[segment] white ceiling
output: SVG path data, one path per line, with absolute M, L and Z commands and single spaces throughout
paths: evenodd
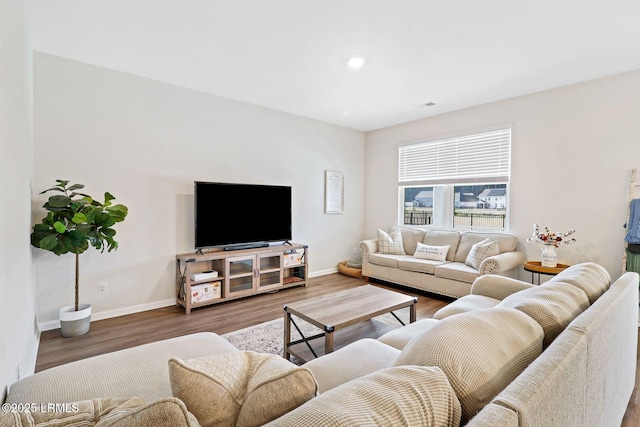
M 629 71 L 640 69 L 640 1 L 636 0 L 321 0 L 31 0 L 31 31 L 34 50 L 138 75 L 172 84 L 363 131 L 371 130 L 485 103 Z M 346 67 L 346 59 L 359 54 L 368 62 L 357 72 Z M 436 102 L 434 107 L 420 106 L 428 102 Z

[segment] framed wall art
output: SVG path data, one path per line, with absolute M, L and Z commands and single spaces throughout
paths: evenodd
M 342 214 L 344 206 L 344 173 L 337 171 L 331 171 L 325 170 L 325 214 Z

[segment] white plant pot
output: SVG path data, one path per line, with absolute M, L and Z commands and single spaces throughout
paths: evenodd
M 59 310 L 59 316 L 61 327 L 61 332 L 64 337 L 71 337 L 85 334 L 89 331 L 91 318 L 91 310 L 92 308 L 90 304 L 81 304 L 78 311 L 75 311 L 75 305 L 72 305 L 64 307 Z

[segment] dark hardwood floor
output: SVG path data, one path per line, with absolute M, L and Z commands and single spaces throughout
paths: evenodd
M 222 334 L 278 318 L 283 317 L 283 304 L 366 284 L 363 280 L 345 276 L 336 273 L 311 279 L 308 287 L 292 288 L 219 304 L 194 310 L 190 315 L 185 315 L 183 307 L 175 306 L 158 309 L 92 322 L 90 333 L 78 337 L 63 338 L 58 330 L 42 332 L 36 366 L 36 372 L 62 364 L 92 356 L 191 333 L 207 331 Z M 389 287 L 380 283 L 373 284 L 402 292 L 418 297 L 417 312 L 417 319 L 430 318 L 436 311 L 451 301 L 407 288 Z M 636 385 L 621 427 L 640 427 L 640 359 L 638 359 L 638 368 L 636 372 Z

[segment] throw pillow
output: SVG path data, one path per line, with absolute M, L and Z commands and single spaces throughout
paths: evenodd
M 460 425 L 461 411 L 459 401 L 444 373 L 436 367 L 403 366 L 383 369 L 353 380 L 325 392 L 298 408 L 266 425 L 270 427 L 286 427 L 367 426 L 444 426 L 456 427 Z
M 544 334 L 540 325 L 527 315 L 515 309 L 497 307 L 453 315 L 441 320 L 429 330 L 418 335 L 407 344 L 393 365 L 405 365 L 437 366 L 445 373 L 461 404 L 463 426 L 524 370 L 541 353 Z
M 0 411 L 0 427 L 21 427 L 25 426 L 38 427 L 65 427 L 91 426 L 100 427 L 128 427 L 170 425 L 177 427 L 200 427 L 194 416 L 188 412 L 183 402 L 174 398 L 166 398 L 147 404 L 139 398 L 103 398 L 62 404 L 58 404 L 53 408 L 46 404 L 35 404 L 27 410 L 15 411 Z
M 395 230 L 388 234 L 382 230 L 378 229 L 378 252 L 385 254 L 405 254 L 403 246 L 402 236 L 400 230 Z
M 499 249 L 497 241 L 490 241 L 489 238 L 484 240 L 473 245 L 464 263 L 468 265 L 479 271 L 481 264 L 485 259 L 499 254 Z
M 12 404 L 6 404 L 0 414 L 0 426 L 4 427 L 41 426 L 57 426 L 55 427 L 93 425 L 103 416 L 107 414 L 128 400 L 132 400 L 132 404 L 140 404 L 144 402 L 137 398 L 130 399 L 120 398 L 106 398 L 104 399 L 87 400 L 62 404 L 56 407 L 55 410 L 48 410 L 48 405 L 32 404 L 16 404 L 14 409 Z M 29 405 L 28 409 L 24 406 Z
M 417 247 L 415 252 L 413 256 L 417 258 L 430 260 L 441 261 L 445 261 L 450 245 L 440 246 L 436 246 L 426 245 L 422 243 L 417 243 Z
M 315 396 L 317 392 L 317 383 L 309 370 L 299 367 L 277 355 L 259 353 L 248 351 L 238 351 L 184 361 L 176 358 L 169 359 L 170 381 L 173 395 L 183 401 L 188 409 L 203 427 L 216 426 L 258 426 L 268 422 L 295 408 Z
M 95 425 L 95 427 L 124 427 L 157 426 L 194 427 L 201 427 L 194 415 L 189 413 L 184 403 L 178 399 L 174 398 L 165 398 L 146 404 L 139 399 L 130 399 L 112 410 L 109 414 L 101 418 Z

